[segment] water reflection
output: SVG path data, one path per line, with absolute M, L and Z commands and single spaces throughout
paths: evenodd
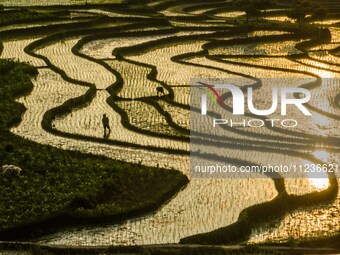
M 330 185 L 327 173 L 323 171 L 319 172 L 312 173 L 314 172 L 307 173 L 307 177 L 310 183 L 315 189 L 320 190 L 327 189 L 329 186 Z M 320 151 L 315 151 L 313 154 L 315 157 L 321 160 L 326 163 L 329 163 L 329 153 L 323 150 L 318 150 Z
M 313 127 L 314 125 L 317 129 L 317 134 L 321 136 L 325 136 L 329 135 L 330 128 L 332 127 L 332 121 L 328 118 L 323 115 L 317 113 L 313 113 L 313 117 L 312 119 Z
M 326 163 L 328 163 L 329 159 L 329 153 L 323 150 L 317 150 L 319 151 L 315 151 L 313 154 L 313 156 L 314 156 L 319 159 L 325 162 Z
M 315 189 L 320 190 L 326 189 L 328 188 L 330 184 L 328 178 L 327 179 L 327 175 L 325 172 L 321 172 L 319 173 L 311 173 L 307 174 L 308 178 L 308 179 L 310 183 Z

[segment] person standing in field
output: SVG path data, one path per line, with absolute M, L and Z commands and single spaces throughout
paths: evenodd
M 104 130 L 104 138 L 108 138 L 108 137 L 111 132 L 110 126 L 109 123 L 109 118 L 105 115 L 107 114 L 103 114 L 102 121 L 103 126 Z M 108 129 L 108 134 L 107 132 Z

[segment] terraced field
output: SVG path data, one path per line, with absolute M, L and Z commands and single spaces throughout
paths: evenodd
M 40 70 L 37 78 L 33 80 L 34 88 L 30 94 L 18 99 L 27 109 L 20 124 L 10 131 L 29 140 L 69 150 L 75 150 L 140 164 L 178 170 L 189 176 L 190 134 L 190 79 L 225 78 L 232 79 L 240 87 L 252 86 L 264 95 L 271 94 L 270 78 L 282 78 L 281 86 L 305 87 L 312 82 L 313 96 L 308 106 L 314 115 L 313 119 L 296 116 L 304 125 L 291 132 L 281 128 L 244 129 L 228 128 L 223 132 L 229 136 L 222 140 L 215 137 L 214 141 L 225 146 L 214 155 L 232 164 L 258 165 L 272 163 L 289 164 L 293 162 L 303 164 L 321 162 L 340 164 L 340 78 L 339 52 L 340 42 L 339 18 L 325 21 L 322 25 L 329 26 L 333 40 L 327 43 L 318 41 L 311 37 L 300 39 L 282 24 L 282 29 L 258 27 L 249 31 L 229 21 L 244 20 L 243 13 L 230 8 L 230 0 L 207 4 L 197 1 L 186 3 L 170 0 L 151 1 L 143 6 L 133 3 L 97 5 L 98 1 L 87 1 L 87 5 L 77 5 L 80 1 L 47 1 L 36 0 L 33 7 L 30 1 L 0 1 L 8 9 L 14 11 L 21 5 L 40 12 L 60 12 L 59 22 L 35 21 L 31 27 L 21 23 L 0 27 L 1 33 L 4 37 L 1 58 L 11 58 L 34 65 Z M 339 176 L 307 176 L 303 179 L 296 178 L 272 179 L 255 174 L 259 178 L 236 179 L 191 179 L 189 184 L 171 200 L 156 212 L 119 223 L 104 226 L 73 228 L 34 240 L 40 243 L 67 245 L 113 245 L 178 243 L 181 239 L 232 225 L 240 221 L 240 214 L 253 206 L 261 203 L 274 208 L 276 200 L 288 193 L 291 199 L 309 200 L 316 194 L 327 194 L 326 199 L 298 205 L 279 217 L 268 214 L 267 220 L 243 230 L 248 233 L 244 243 L 286 242 L 292 239 L 305 240 L 338 234 L 340 227 L 340 194 L 338 190 Z M 105 112 L 109 117 L 112 131 L 109 137 L 104 136 L 100 118 Z M 267 20 L 287 24 L 286 17 L 279 16 L 279 8 L 268 14 Z M 257 97 L 259 107 L 268 108 L 268 101 Z M 65 6 L 49 6 L 56 4 L 72 5 L 71 11 L 65 16 Z M 226 105 L 231 105 L 231 98 L 226 93 L 223 98 Z M 156 87 L 164 87 L 164 95 L 157 95 Z M 79 17 L 86 18 L 85 24 L 79 24 Z M 233 117 L 229 107 L 225 118 Z M 277 120 L 283 117 L 273 115 Z M 194 139 L 201 134 L 193 134 Z

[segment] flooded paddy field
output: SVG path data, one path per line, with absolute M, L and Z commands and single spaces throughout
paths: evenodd
M 29 33 L 26 38 L 4 40 L 0 58 L 13 59 L 38 67 L 39 74 L 32 82 L 34 87 L 32 92 L 16 100 L 27 108 L 20 124 L 12 128 L 11 132 L 28 140 L 68 150 L 75 150 L 133 163 L 181 171 L 191 179 L 188 185 L 157 211 L 125 221 L 106 225 L 68 228 L 53 234 L 34 239 L 36 243 L 78 246 L 156 244 L 177 243 L 183 238 L 229 226 L 238 221 L 241 213 L 255 205 L 266 203 L 270 204 L 284 193 L 296 197 L 321 192 L 338 185 L 340 176 L 336 172 L 332 180 L 325 174 L 318 178 L 307 174 L 299 178 L 284 178 L 280 187 L 275 180 L 256 173 L 251 178 L 190 178 L 190 172 L 190 85 L 192 79 L 227 79 L 240 88 L 254 86 L 258 108 L 269 109 L 271 101 L 266 100 L 272 93 L 271 79 L 281 79 L 277 86 L 301 88 L 312 82 L 319 81 L 318 85 L 311 88 L 313 95 L 307 107 L 315 115 L 313 119 L 295 113 L 287 117 L 298 119 L 301 124 L 291 133 L 282 128 L 265 127 L 258 129 L 246 127 L 241 130 L 230 127 L 223 130 L 224 138 L 213 137 L 211 141 L 226 145 L 222 150 L 215 146 L 199 148 L 202 153 L 216 152 L 215 156 L 222 158 L 228 155 L 223 163 L 229 163 L 236 159 L 241 164 L 311 164 L 321 161 L 325 163 L 340 164 L 340 103 L 340 77 L 339 57 L 340 29 L 332 25 L 339 20 L 328 20 L 321 23 L 330 30 L 332 37 L 331 41 L 315 43 L 311 46 L 303 44 L 314 38 L 292 38 L 293 32 L 284 29 L 268 30 L 262 27 L 252 30 L 238 30 L 238 24 L 230 24 L 230 19 L 245 19 L 243 12 L 229 10 L 218 12 L 218 7 L 204 7 L 191 9 L 193 5 L 167 4 L 158 1 L 148 3 L 142 11 L 135 7 L 125 10 L 114 10 L 108 7 L 85 8 L 84 1 L 48 1 L 48 5 L 81 5 L 73 7 L 66 24 L 75 16 L 96 18 L 109 17 L 97 26 L 70 28 L 53 36 L 50 32 L 33 36 Z M 317 202 L 288 211 L 281 217 L 269 217 L 268 221 L 251 229 L 250 237 L 243 243 L 287 242 L 292 239 L 303 240 L 335 235 L 340 231 L 340 196 L 337 190 L 333 200 L 326 202 Z M 46 113 L 82 96 L 92 93 L 83 103 L 75 103 L 67 113 L 56 114 L 50 121 L 50 131 L 42 125 Z M 5 7 L 45 5 L 46 1 L 22 1 L 15 2 L 11 1 L 0 1 Z M 101 118 L 104 113 L 109 116 L 112 131 L 108 137 L 103 136 Z M 292 22 L 285 17 L 268 15 L 267 22 Z M 0 27 L 7 31 L 26 27 L 22 24 Z M 229 106 L 233 103 L 231 97 L 224 95 L 224 104 Z M 223 117 L 230 120 L 233 116 L 229 109 Z M 276 113 L 269 117 L 280 120 L 284 117 Z M 42 21 L 33 26 L 56 24 Z M 159 95 L 157 90 L 161 86 L 165 92 Z M 92 0 L 88 4 L 106 3 Z M 224 24 L 225 30 L 215 28 Z M 186 17 L 189 21 L 183 21 L 179 17 Z

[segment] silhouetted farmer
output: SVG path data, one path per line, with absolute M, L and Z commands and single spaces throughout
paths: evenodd
M 157 92 L 157 96 L 159 96 L 159 94 L 161 94 L 165 95 L 164 90 L 164 88 L 160 86 L 156 88 Z
M 111 131 L 109 123 L 109 118 L 105 115 L 107 114 L 103 114 L 102 121 L 102 122 L 104 129 L 104 137 L 107 137 L 110 133 Z M 108 134 L 106 130 L 108 129 Z

